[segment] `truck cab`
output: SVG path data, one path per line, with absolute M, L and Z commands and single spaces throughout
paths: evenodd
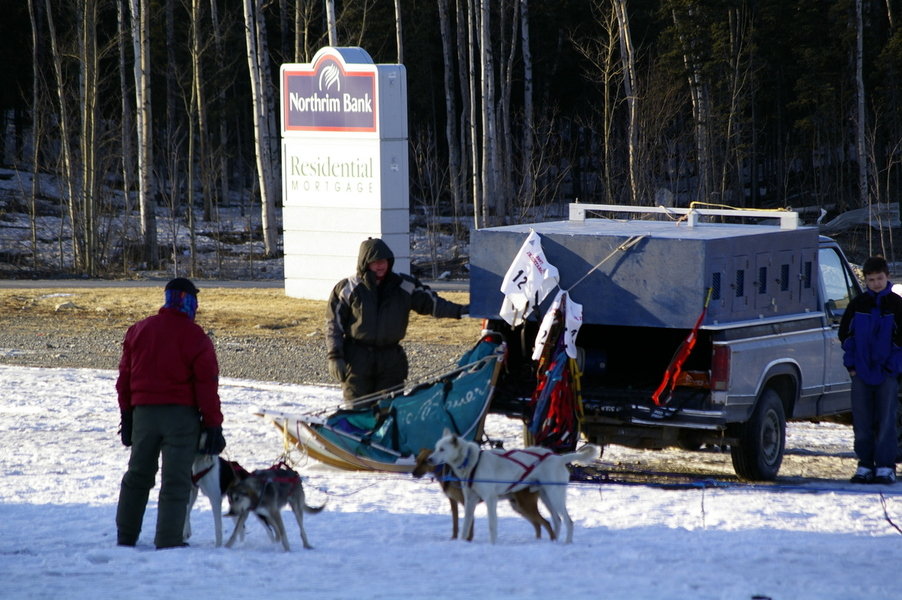
M 787 419 L 817 419 L 850 411 L 851 380 L 843 364 L 837 329 L 844 309 L 861 288 L 840 247 L 813 227 L 799 226 L 797 214 L 786 211 L 671 209 L 572 204 L 569 220 L 483 229 L 471 234 L 470 315 L 485 318 L 506 336 L 511 350 L 507 378 L 500 382 L 492 410 L 527 419 L 536 379 L 531 354 L 538 323 L 531 320 L 515 328 L 500 319 L 502 278 L 530 230 L 539 233 L 547 262 L 559 270 L 559 286 L 582 306 L 582 325 L 577 336 L 583 415 L 580 425 L 585 438 L 594 443 L 656 449 L 675 446 L 693 450 L 707 443 L 729 446 L 735 472 L 745 480 L 775 479 L 783 459 Z M 653 401 L 653 393 L 672 364 L 676 352 L 690 336 L 695 339 L 664 402 Z M 536 320 L 548 309 L 549 298 L 538 307 Z

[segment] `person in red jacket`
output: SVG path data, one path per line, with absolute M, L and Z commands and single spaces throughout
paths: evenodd
M 226 447 L 222 431 L 223 418 L 218 391 L 218 362 L 212 341 L 200 326 L 195 323 L 198 290 L 190 280 L 176 277 L 165 286 L 165 304 L 158 313 L 131 326 L 125 335 L 116 386 L 121 417 L 121 441 L 131 452 L 127 471 L 122 479 L 116 518 L 118 546 L 135 546 L 140 534 L 149 493 L 154 484 L 161 456 L 162 466 L 155 540 L 157 549 L 184 546 L 183 529 L 192 484 L 192 464 L 197 453 L 218 454 Z

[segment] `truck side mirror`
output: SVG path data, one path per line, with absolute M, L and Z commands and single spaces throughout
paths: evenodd
M 834 324 L 838 324 L 842 316 L 842 312 L 837 310 L 836 301 L 833 299 L 831 299 L 826 302 L 825 311 L 830 321 L 834 323 Z

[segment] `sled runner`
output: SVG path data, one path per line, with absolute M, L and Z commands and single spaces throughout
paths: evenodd
M 399 472 L 411 472 L 415 465 L 415 456 L 423 448 L 432 448 L 446 428 L 469 440 L 476 440 L 482 434 L 482 427 L 505 354 L 505 346 L 498 334 L 486 333 L 476 345 L 459 359 L 456 368 L 419 383 L 357 399 L 353 408 L 343 408 L 330 413 L 298 415 L 266 411 L 258 414 L 270 421 L 281 431 L 287 442 L 322 463 L 342 469 Z

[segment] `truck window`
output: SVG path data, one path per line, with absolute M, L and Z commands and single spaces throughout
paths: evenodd
M 832 248 L 821 248 L 819 252 L 819 264 L 826 295 L 825 303 L 832 303 L 831 309 L 835 315 L 841 315 L 853 296 L 855 288 L 851 282 L 850 275 L 838 253 Z

